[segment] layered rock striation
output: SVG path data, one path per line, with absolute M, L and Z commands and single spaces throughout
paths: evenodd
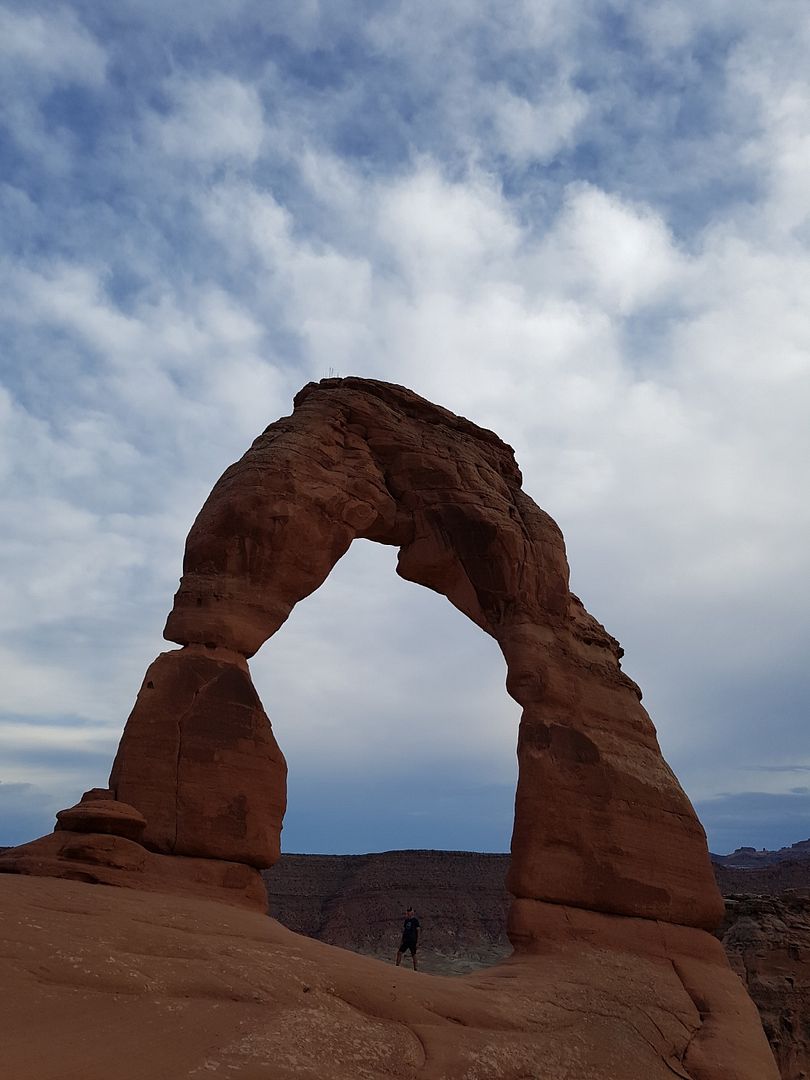
M 413 850 L 353 855 L 317 855 L 283 854 L 276 866 L 264 872 L 271 915 L 293 931 L 342 948 L 390 960 L 400 940 L 404 910 L 414 905 L 422 925 L 421 970 L 441 974 L 465 973 L 497 962 L 512 953 L 505 930 L 511 898 L 504 884 L 510 861 L 507 854 Z
M 720 936 L 733 968 L 737 972 L 757 1006 L 783 1080 L 806 1080 L 810 1074 L 810 897 L 788 894 L 780 896 L 737 896 L 728 898 L 726 917 L 720 929 Z

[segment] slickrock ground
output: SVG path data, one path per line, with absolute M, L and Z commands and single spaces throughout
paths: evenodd
M 505 923 L 509 897 L 503 886 L 509 855 L 434 851 L 396 851 L 358 856 L 286 855 L 265 874 L 271 913 L 290 929 L 345 948 L 390 960 L 398 944 L 402 910 L 409 902 L 415 906 L 423 925 L 420 963 L 425 971 L 446 974 L 469 972 L 510 955 Z M 715 870 L 726 899 L 727 915 L 719 934 L 729 959 L 758 1008 L 783 1080 L 806 1080 L 810 1075 L 810 859 L 779 859 L 767 866 L 768 856 L 780 853 L 758 852 L 755 869 L 737 870 L 716 862 Z M 730 896 L 742 886 L 765 895 Z
M 560 921 L 540 956 L 524 957 L 455 980 L 416 973 L 297 936 L 264 915 L 211 901 L 47 878 L 0 876 L 0 1041 L 4 1076 L 18 1080 L 173 1080 L 225 1077 L 235 1080 L 406 1080 L 665 1080 L 698 1078 L 705 1074 L 684 1067 L 694 1033 L 701 1029 L 701 1002 L 693 1000 L 675 966 L 632 938 L 645 936 L 644 922 L 548 906 Z M 748 1075 L 771 1075 L 765 1059 L 757 1067 L 756 1044 L 738 1047 Z M 754 1018 L 740 1014 L 737 1028 L 744 1032 Z M 732 1056 L 723 1077 L 738 1076 Z M 594 939 L 593 919 L 599 920 L 598 944 Z
M 572 593 L 560 528 L 525 492 L 512 449 L 496 435 L 395 385 L 349 377 L 308 385 L 295 397 L 293 414 L 270 425 L 216 484 L 187 537 L 182 579 L 163 634 L 182 648 L 161 654 L 147 670 L 106 785 L 86 791 L 78 804 L 61 812 L 54 833 L 1 856 L 6 1011 L 4 1049 L 15 1079 L 217 1076 L 268 1078 L 418 1077 L 452 1080 L 650 1080 L 675 1074 L 688 1080 L 778 1080 L 758 1014 L 712 933 L 724 912 L 700 822 L 663 756 L 638 687 L 621 669 L 622 648 Z M 357 537 L 396 546 L 400 576 L 441 593 L 499 644 L 507 665 L 507 691 L 523 708 L 517 747 L 518 773 L 508 886 L 513 898 L 505 927 L 517 958 L 455 981 L 403 971 L 293 935 L 267 918 L 261 870 L 278 860 L 287 766 L 251 680 L 248 659 L 280 629 L 296 603 L 317 588 Z

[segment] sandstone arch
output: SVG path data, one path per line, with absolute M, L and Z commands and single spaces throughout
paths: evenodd
M 216 484 L 188 536 L 182 580 L 164 634 L 183 648 L 160 656 L 149 670 L 119 746 L 109 785 L 118 800 L 136 808 L 147 820 L 144 842 L 153 851 L 268 866 L 278 857 L 286 768 L 250 679 L 247 660 L 283 623 L 296 603 L 319 586 L 356 537 L 399 547 L 398 574 L 440 592 L 498 642 L 507 663 L 507 689 L 523 708 L 518 745 L 519 768 L 509 888 L 516 898 L 509 931 L 516 946 L 530 944 L 541 901 L 698 927 L 714 928 L 722 912 L 701 825 L 664 759 L 637 686 L 620 670 L 621 648 L 570 592 L 563 539 L 555 523 L 523 491 L 513 452 L 500 438 L 398 386 L 354 378 L 310 384 L 297 395 L 293 414 L 272 424 Z
M 636 685 L 621 672 L 619 646 L 570 593 L 562 536 L 552 521 L 524 494 L 512 451 L 495 436 L 393 385 L 347 378 L 304 387 L 290 416 L 270 426 L 214 487 L 188 538 L 183 578 L 165 634 L 183 647 L 160 655 L 148 671 L 121 740 L 108 789 L 86 791 L 78 806 L 59 813 L 55 832 L 0 854 L 0 873 L 74 879 L 135 889 L 135 901 L 110 893 L 100 903 L 112 911 L 113 938 L 125 924 L 137 934 L 147 908 L 163 929 L 180 909 L 178 934 L 205 925 L 199 948 L 217 964 L 232 956 L 234 938 L 221 951 L 212 946 L 227 923 L 240 946 L 254 946 L 250 977 L 277 972 L 271 1003 L 263 997 L 245 1052 L 246 999 L 225 1000 L 235 1008 L 225 1040 L 238 1048 L 238 1065 L 276 1076 L 276 1058 L 291 1046 L 298 1071 L 301 1029 L 316 1040 L 315 1076 L 333 1075 L 334 1027 L 308 1024 L 309 1006 L 301 1004 L 300 955 L 309 949 L 322 992 L 316 1008 L 333 1008 L 343 1030 L 348 1010 L 367 1036 L 351 1041 L 352 1057 L 370 1075 L 400 1075 L 401 1043 L 392 1070 L 384 1070 L 368 1021 L 389 1034 L 413 1028 L 425 1080 L 472 1075 L 468 1064 L 483 1061 L 486 1075 L 618 1079 L 776 1080 L 777 1072 L 753 1005 L 711 933 L 722 912 L 701 826 L 661 753 Z M 518 744 L 519 772 L 509 885 L 514 896 L 508 928 L 517 956 L 485 980 L 428 986 L 417 976 L 390 993 L 391 969 L 363 958 L 361 981 L 338 990 L 347 962 L 328 947 L 299 941 L 265 917 L 267 897 L 257 869 L 277 859 L 287 768 L 250 678 L 247 658 L 279 628 L 297 600 L 319 586 L 353 538 L 361 536 L 399 546 L 399 573 L 439 591 L 496 639 L 507 661 L 507 690 L 523 707 Z M 62 997 L 39 988 L 39 964 L 18 981 L 22 1016 L 44 1016 L 47 1029 L 64 1030 L 64 1011 L 80 1006 L 78 1030 L 96 1022 L 99 985 L 92 970 L 64 969 L 55 963 Z M 182 1022 L 186 1001 L 173 1013 L 121 1008 L 133 995 L 129 960 L 107 1042 L 125 1041 L 146 1014 L 168 1047 L 184 1026 L 194 1073 L 209 1066 L 195 1023 Z M 48 894 L 81 913 L 77 934 L 92 940 L 105 923 L 72 880 Z M 144 992 L 152 1010 L 154 955 L 151 929 Z M 9 904 L 31 903 L 38 893 L 17 880 Z M 187 968 L 187 943 L 173 940 L 179 959 L 169 968 L 178 979 Z M 94 953 L 107 972 L 110 937 Z M 78 1044 L 68 1056 L 86 1070 L 86 1056 Z M 268 939 L 287 943 L 267 955 Z M 240 982 L 246 948 L 237 949 Z

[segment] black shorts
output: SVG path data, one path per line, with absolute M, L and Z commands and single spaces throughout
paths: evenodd
M 398 952 L 403 953 L 410 951 L 413 956 L 417 950 L 417 940 L 403 937 Z

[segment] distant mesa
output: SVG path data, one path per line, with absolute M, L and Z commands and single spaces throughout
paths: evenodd
M 750 868 L 759 868 L 778 863 L 803 861 L 810 860 L 810 840 L 803 840 L 777 850 L 759 849 L 748 846 L 740 847 L 728 855 L 711 855 L 712 862 L 716 865 L 739 869 Z
M 526 495 L 512 449 L 496 435 L 392 384 L 348 377 L 309 384 L 296 396 L 293 413 L 271 424 L 217 482 L 187 536 L 182 579 L 163 633 L 182 648 L 161 654 L 149 668 L 120 742 L 107 790 L 60 814 L 55 833 L 0 856 L 0 870 L 195 893 L 261 907 L 261 870 L 277 861 L 286 796 L 286 764 L 251 679 L 247 660 L 282 627 L 296 603 L 319 587 L 356 538 L 398 547 L 398 575 L 440 593 L 497 642 L 507 662 L 507 691 L 523 708 L 517 747 L 519 769 L 508 888 L 513 897 L 507 929 L 516 954 L 547 954 L 550 940 L 568 952 L 572 966 L 595 942 L 644 972 L 652 994 L 681 1002 L 687 1026 L 677 1072 L 701 1080 L 763 1080 L 776 1074 L 754 1008 L 711 934 L 724 914 L 704 836 L 694 810 L 662 756 L 638 687 L 620 670 L 621 647 L 571 593 L 564 542 L 557 524 Z

